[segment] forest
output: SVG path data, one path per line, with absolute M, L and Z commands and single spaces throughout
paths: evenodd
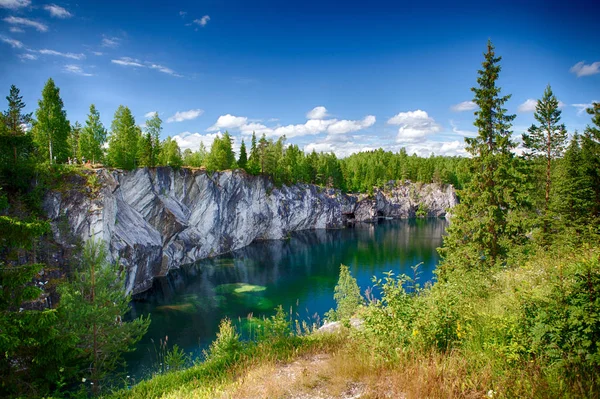
M 421 287 L 410 277 L 388 275 L 373 281 L 382 288 L 382 300 L 368 300 L 353 286 L 351 277 L 342 273 L 336 294 L 340 311 L 329 316 L 347 319 L 357 313 L 365 322 L 365 328 L 336 343 L 331 352 L 371 366 L 360 373 L 398 373 L 424 363 L 449 371 L 422 383 L 437 385 L 431 396 L 444 397 L 488 393 L 488 397 L 593 397 L 600 395 L 600 223 L 600 102 L 586 110 L 591 119 L 584 132 L 566 132 L 558 101 L 550 85 L 540 95 L 534 115 L 536 122 L 522 136 L 524 155 L 516 155 L 512 126 L 515 117 L 505 109 L 510 97 L 496 84 L 502 68 L 493 45 L 489 41 L 473 92 L 476 137 L 466 139 L 468 158 L 436 156 L 425 157 L 379 150 L 354 154 L 340 160 L 332 153 L 307 153 L 281 136 L 277 140 L 263 136 L 241 142 L 239 154 L 233 152 L 233 139 L 226 131 L 209 146 L 182 152 L 172 137 L 161 141 L 162 122 L 157 113 L 140 128 L 128 106 L 118 106 L 109 131 L 101 122 L 98 110 L 92 104 L 85 125 L 69 122 L 57 85 L 50 78 L 44 87 L 35 114 L 26 114 L 19 90 L 12 85 L 0 123 L 0 352 L 0 396 L 80 396 L 106 394 L 118 386 L 110 374 L 121 365 L 121 355 L 132 348 L 144 333 L 150 320 L 144 317 L 124 322 L 130 298 L 124 292 L 122 269 L 106 262 L 106 250 L 98 243 L 74 243 L 72 263 L 58 267 L 47 255 L 52 249 L 50 227 L 39 205 L 45 190 L 59 189 L 66 176 L 85 165 L 129 169 L 160 166 L 205 168 L 209 172 L 240 168 L 253 175 L 267 175 L 276 185 L 309 183 L 350 192 L 370 192 L 393 179 L 452 184 L 458 189 L 459 199 L 440 252 L 442 259 L 434 286 Z M 196 365 L 182 374 L 163 376 L 114 394 L 119 397 L 157 397 L 191 383 L 195 371 L 211 382 L 234 378 L 239 371 L 233 364 L 245 361 L 251 367 L 251 358 L 270 344 L 274 358 L 307 340 L 310 334 L 294 331 L 279 314 L 265 323 L 273 328 L 257 343 L 242 343 L 227 321 L 207 356 L 207 365 Z M 216 372 L 205 369 L 214 363 Z

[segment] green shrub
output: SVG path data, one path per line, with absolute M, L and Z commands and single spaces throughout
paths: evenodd
M 343 321 L 348 320 L 353 316 L 359 307 L 364 303 L 364 299 L 360 293 L 360 289 L 355 278 L 351 274 L 348 267 L 342 264 L 340 268 L 339 280 L 334 290 L 334 299 L 336 302 L 337 306 L 336 310 L 331 309 L 325 316 L 328 321 L 340 320 Z

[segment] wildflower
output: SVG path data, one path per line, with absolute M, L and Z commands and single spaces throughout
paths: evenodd
M 485 395 L 489 398 L 493 398 L 497 393 L 497 392 L 491 389 L 487 392 L 487 395 Z
M 85 383 L 86 382 L 86 378 L 82 378 L 82 383 Z

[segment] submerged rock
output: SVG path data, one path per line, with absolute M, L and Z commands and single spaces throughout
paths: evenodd
M 44 201 L 44 208 L 51 221 L 55 240 L 68 246 L 72 237 L 101 240 L 105 242 L 112 261 L 119 261 L 126 270 L 126 290 L 135 294 L 149 289 L 154 278 L 186 264 L 241 248 L 256 240 L 282 239 L 299 230 L 342 228 L 353 222 L 373 222 L 381 218 L 413 218 L 420 206 L 431 217 L 443 217 L 457 202 L 453 186 L 447 185 L 405 183 L 386 187 L 386 191 L 376 190 L 373 196 L 348 194 L 307 184 L 277 187 L 266 177 L 249 175 L 240 170 L 209 173 L 201 170 L 179 169 L 160 167 L 127 171 L 100 169 L 86 172 L 95 174 L 98 188 L 94 195 L 82 193 L 81 187 L 87 184 L 85 177 L 80 177 L 80 188 L 48 192 Z

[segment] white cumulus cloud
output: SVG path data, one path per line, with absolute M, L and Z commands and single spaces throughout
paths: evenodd
M 472 101 L 463 101 L 463 102 L 453 105 L 451 108 L 452 111 L 459 112 L 474 110 L 477 108 L 477 104 Z
M 143 116 L 148 119 L 154 117 L 156 114 L 157 116 L 157 111 L 152 111 L 148 112 Z
M 214 125 L 208 128 L 207 131 L 218 131 L 222 129 L 239 129 L 247 123 L 248 119 L 247 117 L 240 117 L 229 114 L 219 116 L 219 117 Z
M 12 25 L 18 25 L 27 27 L 31 27 L 41 32 L 47 32 L 49 28 L 45 24 L 25 18 L 19 17 L 10 16 L 3 19 L 6 22 Z
M 570 68 L 570 72 L 574 73 L 578 77 L 588 76 L 593 75 L 600 73 L 600 61 L 594 62 L 591 64 L 586 64 L 582 61 L 576 64 Z
M 527 99 L 524 103 L 520 104 L 517 109 L 518 112 L 534 112 L 536 108 L 538 101 L 534 99 Z
M 167 119 L 167 123 L 178 122 L 186 121 L 187 120 L 192 120 L 198 117 L 204 113 L 205 112 L 201 109 L 192 109 L 192 110 L 177 112 L 172 116 Z
M 0 8 L 15 9 L 26 7 L 30 5 L 32 1 L 28 0 L 0 0 Z
M 72 15 L 69 11 L 62 7 L 55 4 L 49 4 L 44 6 L 44 9 L 49 12 L 52 17 L 64 19 L 72 17 Z
M 176 141 L 182 152 L 186 149 L 189 149 L 193 151 L 197 151 L 200 146 L 200 142 L 204 144 L 207 150 L 209 150 L 211 146 L 213 141 L 220 134 L 216 133 L 201 134 L 197 132 L 193 133 L 187 131 L 176 135 L 172 137 Z
M 306 115 L 307 119 L 323 119 L 328 116 L 327 109 L 323 106 L 318 106 L 309 111 Z
M 428 135 L 442 131 L 441 130 L 441 126 L 435 122 L 435 120 L 428 115 L 427 112 L 420 110 L 414 110 L 416 111 L 401 112 L 388 120 L 388 124 L 400 126 L 397 135 L 396 141 L 400 143 L 405 142 L 417 142 L 424 141 Z

